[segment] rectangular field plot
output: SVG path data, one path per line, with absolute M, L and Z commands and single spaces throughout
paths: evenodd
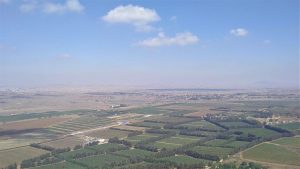
M 61 168 L 66 169 L 85 169 L 87 168 L 73 163 L 67 162 L 62 162 L 60 163 L 54 164 L 41 166 L 37 167 L 30 168 L 33 169 L 63 169 Z
M 65 159 L 74 159 L 76 156 L 76 154 L 80 154 L 87 153 L 87 154 L 92 153 L 90 154 L 98 152 L 97 153 L 101 154 L 105 152 L 112 152 L 117 150 L 126 149 L 126 147 L 122 145 L 118 144 L 106 143 L 108 144 L 104 144 L 98 145 L 85 147 L 85 148 L 73 151 L 71 151 L 59 154 L 59 156 L 63 157 Z
M 197 128 L 209 129 L 216 130 L 224 130 L 224 129 L 211 123 L 204 120 L 200 120 L 202 121 L 196 121 L 192 122 L 179 125 L 180 126 L 184 126 L 190 128 L 190 129 Z
M 214 146 L 224 146 L 229 147 L 236 148 L 249 144 L 249 142 L 243 141 L 226 140 L 224 139 L 215 139 L 210 141 L 209 141 L 205 143 L 205 145 Z
M 89 116 L 87 117 L 83 117 L 77 118 L 73 120 L 68 121 L 61 124 L 53 125 L 50 128 L 49 126 L 49 130 L 55 132 L 64 134 L 78 131 L 85 130 L 98 127 L 107 125 L 107 124 L 111 123 L 111 120 L 107 118 L 101 118 Z
M 206 164 L 212 162 L 212 161 L 201 159 L 194 158 L 189 156 L 179 155 L 178 156 L 174 156 L 162 158 L 157 161 L 165 162 L 164 161 L 175 163 L 178 165 L 191 164 Z
M 0 168 L 5 167 L 8 165 L 16 163 L 18 164 L 22 162 L 23 160 L 28 159 L 39 156 L 43 154 L 48 153 L 48 151 L 43 150 L 27 146 L 28 147 L 15 148 L 15 149 L 0 151 Z
M 84 141 L 84 140 L 78 137 L 74 136 L 70 136 L 66 137 L 62 139 L 52 141 L 45 143 L 42 144 L 45 145 L 55 148 L 64 148 L 68 147 L 72 148 L 77 145 L 79 145 L 85 142 Z
M 299 132 L 300 134 L 300 122 L 295 122 L 293 123 L 288 123 L 276 125 L 276 127 L 282 128 L 292 132 Z
M 165 124 L 164 123 L 160 123 L 148 122 L 137 122 L 139 123 L 130 124 L 133 126 L 145 127 L 152 128 L 162 128 Z
M 163 149 L 164 148 L 168 150 L 177 148 L 183 145 L 179 144 L 173 143 L 169 143 L 157 141 L 157 142 L 150 144 L 152 145 L 158 149 Z
M 110 164 L 119 165 L 123 165 L 129 163 L 129 160 L 127 158 L 115 155 L 107 154 L 106 155 L 102 155 L 89 157 L 83 158 L 75 161 L 82 164 L 83 165 L 88 167 L 89 168 L 112 168 L 108 166 L 112 165 Z
M 84 134 L 91 137 L 94 137 L 106 139 L 112 138 L 114 137 L 123 138 L 127 137 L 129 133 L 132 133 L 128 131 L 115 130 L 113 129 L 100 129 L 98 130 L 97 130 Z
M 138 143 L 136 142 L 147 140 L 147 139 L 160 136 L 159 134 L 154 134 L 146 133 L 148 134 L 144 134 L 131 137 L 128 137 L 124 140 L 126 140 L 133 143 Z
M 166 123 L 181 123 L 188 122 L 194 119 L 191 118 L 181 117 L 164 116 L 154 116 L 156 117 L 151 117 L 146 120 L 150 122 Z
M 221 158 L 223 158 L 230 154 L 233 150 L 232 148 L 215 147 L 205 146 L 197 146 L 190 149 L 191 150 L 201 154 L 207 154 L 217 156 Z
M 300 166 L 300 153 L 295 151 L 294 150 L 287 147 L 275 144 L 269 143 L 264 143 L 249 149 L 247 151 L 243 152 L 243 158 L 253 160 L 265 162 L 282 164 L 295 165 Z
M 141 108 L 138 108 L 129 110 L 130 113 L 143 114 L 161 114 L 169 112 L 169 110 L 165 110 L 155 107 L 145 107 Z
M 123 125 L 114 127 L 112 128 L 116 129 L 124 130 L 131 131 L 143 131 L 148 128 L 144 127 L 132 126 L 128 125 Z
M 154 155 L 155 154 L 154 152 L 138 149 L 132 149 L 128 150 L 123 150 L 115 152 L 114 154 L 117 154 L 125 157 L 132 158 L 143 158 Z
M 234 131 L 240 131 L 244 133 L 242 134 L 250 134 L 254 135 L 258 137 L 267 137 L 279 134 L 279 133 L 272 130 L 267 129 L 263 128 L 243 128 L 239 129 L 232 130 Z
M 187 136 L 178 135 L 173 137 L 163 139 L 158 141 L 160 143 L 167 143 L 176 144 L 183 145 L 188 144 L 199 141 L 200 139 L 199 137 Z
M 221 124 L 229 128 L 240 128 L 252 126 L 252 125 L 249 124 L 241 121 L 236 121 L 238 122 L 233 121 L 235 122 L 218 122 Z
M 284 137 L 286 138 L 281 138 L 272 142 L 272 143 L 288 146 L 300 148 L 300 137 Z

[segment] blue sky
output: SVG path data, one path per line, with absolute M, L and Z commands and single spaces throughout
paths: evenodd
M 234 0 L 220 1 L 216 0 L 162 1 L 115 1 L 105 0 L 101 1 L 89 0 L 0 0 L 0 86 L 19 87 L 54 85 L 135 85 L 159 87 L 190 87 L 223 88 L 285 87 L 299 87 L 299 0 Z

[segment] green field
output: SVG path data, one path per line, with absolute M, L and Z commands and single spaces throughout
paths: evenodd
M 18 164 L 22 162 L 24 160 L 39 156 L 40 155 L 47 153 L 49 152 L 44 150 L 43 150 L 27 146 L 25 147 L 17 148 L 9 150 L 0 151 L 0 168 L 12 164 L 16 163 Z
M 157 161 L 159 161 L 164 162 L 162 161 L 166 161 L 174 163 L 178 165 L 189 164 L 206 164 L 212 162 L 212 161 L 201 159 L 197 159 L 189 156 L 179 155 L 178 156 L 174 156 L 162 158 Z
M 205 146 L 197 146 L 190 149 L 191 150 L 201 154 L 206 154 L 218 156 L 218 157 L 223 158 L 230 154 L 233 150 L 232 148 L 215 147 Z
M 180 147 L 181 145 L 182 144 L 169 143 L 157 141 L 158 142 L 152 143 L 150 144 L 152 145 L 159 149 L 163 149 L 164 148 L 168 150 L 170 149 L 174 149 Z
M 164 123 L 160 123 L 148 122 L 137 122 L 139 123 L 130 124 L 133 126 L 145 127 L 154 128 L 162 128 L 165 124 Z
M 199 141 L 201 139 L 198 137 L 190 136 L 186 136 L 179 135 L 172 137 L 163 139 L 158 141 L 158 142 L 163 143 L 179 144 L 182 145 L 188 144 Z
M 101 168 L 109 166 L 112 164 L 119 165 L 123 165 L 129 163 L 129 160 L 127 158 L 115 155 L 107 154 L 106 155 L 102 155 L 89 157 L 83 158 L 75 161 L 78 162 L 89 168 Z
M 114 154 L 116 154 L 130 158 L 143 158 L 154 155 L 155 154 L 154 152 L 138 149 L 131 149 L 129 150 L 123 150 L 115 152 Z
M 85 169 L 87 168 L 79 165 L 78 165 L 68 162 L 61 162 L 63 163 L 59 163 L 50 165 L 39 166 L 41 167 L 34 167 L 30 169 L 63 169 L 61 168 L 68 169 Z
M 108 129 L 100 129 L 98 130 L 93 131 L 85 134 L 87 135 L 87 136 L 100 138 L 107 139 L 115 137 L 121 138 L 119 139 L 127 137 L 129 133 L 133 133 L 132 132 L 120 130 Z
M 153 134 L 148 133 L 140 135 L 124 138 L 126 139 L 124 140 L 126 140 L 133 143 L 138 143 L 136 142 L 147 140 L 147 139 L 157 137 L 161 135 L 157 134 Z
M 300 133 L 300 122 L 294 122 L 292 123 L 288 123 L 276 125 L 276 127 L 278 127 L 288 130 L 292 132 L 298 132 L 299 131 Z
M 252 126 L 250 124 L 240 121 L 236 121 L 238 122 L 218 122 L 221 124 L 227 127 L 232 128 L 240 128 Z
M 67 152 L 60 154 L 59 155 L 59 156 L 64 158 L 65 159 L 73 159 L 75 155 L 75 154 L 88 153 L 103 152 L 101 153 L 107 152 L 111 152 L 117 149 L 126 149 L 126 147 L 122 145 L 118 144 L 108 143 L 107 144 L 103 144 L 99 145 L 85 147 L 85 148 L 73 151 Z
M 147 107 L 132 109 L 127 112 L 141 114 L 161 114 L 169 112 L 169 110 L 159 109 L 161 108 L 154 107 L 150 106 L 152 107 Z
M 276 143 L 277 144 L 289 146 L 294 147 L 300 148 L 300 137 L 284 137 L 286 138 L 281 138 L 272 142 L 272 143 Z
M 244 145 L 249 144 L 249 142 L 243 141 L 228 140 L 222 139 L 216 139 L 209 141 L 205 143 L 205 145 L 214 146 L 223 146 L 235 148 L 240 147 Z
M 211 123 L 204 120 L 200 120 L 202 121 L 196 121 L 192 122 L 179 125 L 180 126 L 184 126 L 190 128 L 188 129 L 199 128 L 207 129 L 218 130 L 222 130 L 224 129 Z
M 258 137 L 266 137 L 273 136 L 279 134 L 279 133 L 272 130 L 267 129 L 263 128 L 243 128 L 239 129 L 232 130 L 234 131 L 241 131 L 245 134 L 250 134 L 254 135 Z
M 300 166 L 300 153 L 295 151 L 292 150 L 294 149 L 290 149 L 283 146 L 280 146 L 268 143 L 264 143 L 249 149 L 243 153 L 243 158 L 248 159 L 265 162 L 276 163 L 281 164 L 296 165 Z

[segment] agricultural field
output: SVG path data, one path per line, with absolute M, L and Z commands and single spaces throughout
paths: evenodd
M 205 143 L 205 145 L 212 146 L 216 146 L 227 147 L 236 148 L 249 144 L 249 142 L 243 141 L 228 140 L 222 139 L 213 139 L 215 140 L 211 140 Z
M 194 120 L 191 118 L 181 117 L 165 116 L 154 116 L 149 118 L 146 120 L 151 122 L 166 123 L 183 123 L 188 122 Z
M 277 140 L 273 141 L 272 142 L 272 143 L 288 146 L 293 147 L 300 148 L 300 137 L 283 137 L 285 138 L 281 138 Z
M 162 128 L 165 124 L 164 123 L 160 123 L 148 122 L 140 122 L 131 124 L 133 126 L 145 127 L 150 128 Z
M 33 169 L 62 169 L 60 168 L 69 169 L 85 169 L 87 168 L 79 165 L 73 164 L 75 163 L 66 162 L 62 162 L 60 163 L 50 165 L 46 165 L 37 167 L 30 168 Z
M 92 146 L 88 146 L 78 150 L 72 151 L 67 152 L 59 154 L 59 156 L 65 159 L 72 159 L 74 158 L 76 154 L 88 153 L 103 152 L 111 152 L 115 150 L 116 149 L 126 149 L 126 147 L 122 145 L 117 144 L 107 143 L 108 144 L 103 144 Z
M 224 129 L 209 122 L 204 120 L 199 120 L 201 121 L 195 121 L 187 123 L 185 123 L 177 126 L 182 126 L 187 127 L 191 129 L 196 128 L 208 129 L 217 130 L 224 130 Z
M 42 144 L 43 145 L 49 146 L 55 148 L 64 148 L 68 147 L 72 148 L 77 145 L 79 145 L 85 142 L 84 141 L 82 138 L 75 136 L 69 136 L 61 139 L 59 139 L 52 141 L 47 142 Z
M 147 129 L 146 127 L 131 126 L 129 125 L 123 125 L 119 126 L 113 127 L 113 129 L 117 129 L 131 131 L 143 131 Z
M 212 162 L 212 161 L 201 159 L 194 158 L 189 156 L 181 155 L 177 155 L 179 156 L 174 156 L 162 158 L 157 161 L 159 161 L 163 162 L 164 161 L 175 163 L 178 165 L 191 164 L 207 164 Z
M 268 137 L 276 135 L 280 134 L 279 133 L 272 130 L 267 129 L 263 128 L 242 128 L 238 129 L 234 129 L 233 131 L 240 131 L 244 133 L 242 134 L 250 134 L 254 135 L 258 137 Z
M 293 123 L 288 123 L 276 125 L 274 126 L 278 127 L 291 131 L 291 132 L 300 133 L 300 122 L 291 122 Z
M 118 151 L 113 154 L 115 154 L 130 158 L 143 158 L 154 155 L 155 154 L 154 152 L 138 149 L 130 149 L 128 150 L 124 150 Z
M 47 140 L 43 139 L 21 139 L 15 138 L 17 139 L 6 139 L 0 140 L 0 150 L 10 149 L 12 148 L 24 146 L 29 145 L 32 143 L 40 142 L 45 141 Z
M 197 146 L 190 149 L 191 150 L 201 154 L 207 154 L 217 156 L 220 158 L 224 158 L 228 156 L 233 150 L 232 148 L 217 147 L 205 146 Z
M 34 147 L 25 146 L 27 147 L 22 147 L 8 150 L 4 150 L 0 151 L 0 168 L 3 167 L 5 167 L 11 164 L 15 163 L 20 164 L 23 160 L 35 157 L 49 152 L 44 150 L 33 148 Z
M 129 133 L 132 133 L 128 131 L 117 130 L 111 129 L 100 129 L 98 130 L 97 130 L 85 133 L 86 136 L 101 138 L 106 139 L 112 138 L 114 137 L 123 138 L 127 137 Z
M 146 140 L 150 138 L 152 138 L 160 136 L 160 134 L 145 133 L 145 134 L 134 136 L 125 138 L 125 140 L 130 142 L 135 143 Z
M 103 118 L 91 116 L 84 117 L 84 116 L 62 123 L 62 124 L 53 125 L 48 129 L 51 131 L 63 134 L 66 134 L 79 131 L 95 128 L 109 124 L 112 122 L 111 119 L 107 118 Z
M 176 135 L 176 136 L 171 137 L 160 140 L 157 142 L 160 143 L 172 144 L 183 145 L 188 144 L 199 141 L 202 138 L 191 136 Z
M 295 151 L 295 149 L 284 146 L 278 144 L 270 143 L 263 143 L 261 144 L 249 149 L 246 151 L 242 153 L 243 158 L 251 160 L 259 161 L 263 162 L 274 163 L 300 166 L 300 152 Z
M 218 122 L 221 124 L 229 128 L 244 128 L 242 127 L 246 128 L 250 126 L 253 126 L 249 124 L 241 121 L 237 121 L 239 122 Z
M 171 111 L 168 110 L 160 109 L 161 108 L 150 106 L 152 107 L 147 107 L 137 108 L 129 110 L 127 111 L 131 113 L 142 114 L 163 114 Z
M 108 167 L 112 164 L 117 165 L 122 165 L 129 163 L 129 160 L 127 158 L 120 156 L 109 154 L 104 155 L 94 156 L 83 158 L 75 161 L 89 168 L 99 168 Z

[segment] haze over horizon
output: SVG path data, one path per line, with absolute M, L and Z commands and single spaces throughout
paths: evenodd
M 257 0 L 241 1 L 236 0 L 222 1 L 205 0 L 184 2 L 179 0 L 170 2 L 166 1 L 102 1 L 64 0 L 47 0 L 43 1 L 31 0 L 18 1 L 14 0 L 0 0 L 0 87 L 27 87 L 61 85 L 72 85 L 76 86 L 93 85 L 143 86 L 189 88 L 282 88 L 299 88 L 299 0 L 285 0 L 261 1 Z

